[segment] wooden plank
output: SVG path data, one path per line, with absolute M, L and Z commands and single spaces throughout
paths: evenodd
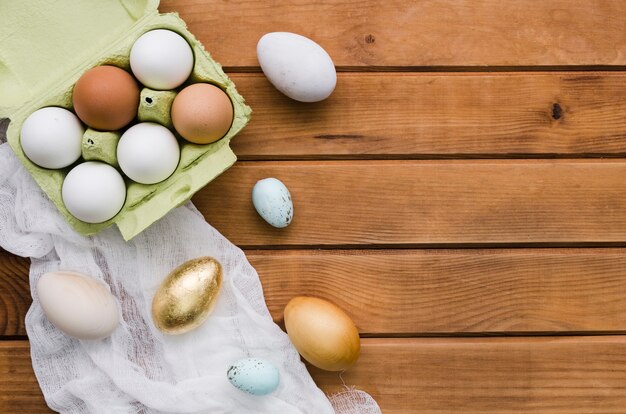
M 556 245 L 567 245 L 585 243 L 624 243 L 626 239 L 626 160 L 546 160 L 524 161 L 476 160 L 472 161 L 359 161 L 295 162 L 240 162 L 193 197 L 194 201 L 210 223 L 236 244 L 254 248 L 306 246 L 415 246 Z M 266 177 L 276 177 L 282 180 L 290 190 L 295 204 L 294 222 L 284 230 L 271 228 L 257 214 L 251 204 L 251 190 L 256 181 Z
M 473 74 L 393 73 L 340 73 L 336 91 L 328 100 L 317 104 L 302 104 L 285 97 L 272 87 L 262 74 L 232 74 L 232 78 L 253 109 L 254 115 L 251 124 L 232 141 L 235 152 L 243 159 L 362 158 L 411 158 L 444 157 L 575 156 L 594 154 L 625 155 L 626 148 L 626 72 L 558 72 L 554 73 Z
M 501 414 L 536 413 L 623 413 L 626 403 L 626 337 L 461 339 L 376 339 L 364 340 L 362 357 L 355 367 L 342 375 L 347 385 L 356 385 L 375 397 L 385 414 L 434 413 L 497 413 Z M 316 370 L 312 374 L 318 385 L 327 392 L 339 392 L 344 388 L 337 375 Z
M 477 334 L 496 333 L 626 331 L 626 249 L 520 249 L 516 250 L 472 250 L 316 251 L 249 252 L 247 257 L 260 274 L 268 307 L 277 322 L 282 322 L 283 308 L 294 295 L 310 295 L 325 298 L 339 305 L 353 317 L 362 335 L 420 335 L 473 333 Z
M 5 413 L 14 413 L 18 412 L 31 414 L 48 413 L 54 412 L 47 408 L 46 404 L 33 371 L 31 362 L 29 345 L 28 341 L 0 341 L 0 412 Z
M 15 336 L 26 335 L 24 322 L 26 313 L 32 301 L 29 288 L 29 270 L 30 260 L 13 255 L 1 249 L 0 250 L 0 337 L 5 336 Z
M 626 65 L 626 60 L 626 3 L 622 0 L 600 0 L 574 1 L 568 0 L 503 2 L 498 0 L 458 0 L 450 2 L 427 0 L 416 2 L 394 0 L 383 3 L 374 0 L 360 1 L 357 8 L 350 0 L 325 0 L 312 3 L 307 0 L 292 0 L 283 2 L 163 0 L 159 8 L 161 12 L 178 11 L 191 30 L 220 63 L 226 66 L 257 66 L 256 43 L 263 34 L 274 31 L 291 31 L 310 37 L 320 43 L 333 58 L 336 65 L 377 67 L 384 66 L 479 66 Z
M 248 251 L 248 259 L 257 270 L 263 284 L 266 301 L 276 323 L 282 323 L 283 308 L 291 298 L 298 295 L 312 295 L 328 299 L 342 307 L 352 316 L 362 335 L 443 335 L 504 333 L 508 334 L 558 332 L 626 332 L 626 249 L 517 249 L 513 250 L 408 250 L 388 251 Z M 4 336 L 25 335 L 23 321 L 31 300 L 28 288 L 28 262 L 5 254 L 0 257 L 0 303 L 4 312 L 0 314 L 0 331 Z
M 626 337 L 620 336 L 602 337 L 577 337 L 457 339 L 364 339 L 362 343 L 362 355 L 357 364 L 342 375 L 345 382 L 369 393 L 376 399 L 385 414 L 434 413 L 545 413 L 623 413 L 626 400 Z M 12 412 L 16 406 L 28 413 L 48 413 L 33 375 L 27 341 L 0 341 L 0 412 Z M 338 373 L 331 373 L 309 368 L 316 382 L 326 393 L 335 393 L 344 389 Z

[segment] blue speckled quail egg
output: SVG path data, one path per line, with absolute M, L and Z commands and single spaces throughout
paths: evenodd
M 269 361 L 259 358 L 246 358 L 238 361 L 231 366 L 227 373 L 228 378 L 232 385 L 245 392 L 255 395 L 266 395 L 272 393 L 278 387 L 280 378 L 278 369 Z
M 287 227 L 292 221 L 294 212 L 292 199 L 289 191 L 285 185 L 279 180 L 275 178 L 267 178 L 257 182 L 254 187 L 252 193 L 252 199 L 254 207 L 261 217 L 268 223 L 274 227 L 281 228 Z

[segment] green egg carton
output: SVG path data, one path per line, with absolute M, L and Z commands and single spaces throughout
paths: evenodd
M 205 50 L 202 44 L 188 31 L 184 22 L 176 13 L 158 14 L 158 0 L 95 0 L 85 1 L 63 0 L 0 1 L 0 12 L 3 22 L 0 26 L 0 118 L 9 118 L 10 122 L 7 132 L 7 139 L 14 152 L 42 189 L 76 231 L 84 235 L 92 235 L 115 223 L 126 241 L 131 239 L 174 208 L 189 200 L 193 194 L 234 164 L 236 157 L 229 146 L 230 140 L 249 122 L 251 110 L 237 91 L 234 84 Z M 127 198 L 122 210 L 111 220 L 97 224 L 85 223 L 72 216 L 65 207 L 60 194 L 64 178 L 71 168 L 56 170 L 45 169 L 34 164 L 25 156 L 20 144 L 20 132 L 22 124 L 31 113 L 43 107 L 56 106 L 72 110 L 72 89 L 79 77 L 90 68 L 101 65 L 115 65 L 130 72 L 129 57 L 130 50 L 136 39 L 146 32 L 155 29 L 169 29 L 183 36 L 192 47 L 195 59 L 193 72 L 185 85 L 198 82 L 207 82 L 217 85 L 229 95 L 234 107 L 234 121 L 228 133 L 219 141 L 206 145 L 195 145 L 181 140 L 181 158 L 177 169 L 171 177 L 159 184 L 145 185 L 127 180 Z M 115 167 L 115 160 L 110 161 Z

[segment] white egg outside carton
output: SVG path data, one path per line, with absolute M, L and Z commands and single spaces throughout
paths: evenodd
M 106 338 L 116 329 L 119 323 L 119 312 L 117 303 L 115 298 L 103 283 L 80 273 L 68 271 L 58 271 L 44 274 L 39 278 L 36 287 L 39 302 L 47 318 L 56 328 L 73 337 L 85 340 L 94 340 Z
M 335 88 L 337 79 L 334 63 L 329 55 L 319 44 L 308 38 L 297 34 L 286 32 L 272 32 L 264 35 L 257 44 L 257 57 L 263 72 L 270 82 L 281 92 L 292 99 L 303 102 L 317 102 L 328 98 Z

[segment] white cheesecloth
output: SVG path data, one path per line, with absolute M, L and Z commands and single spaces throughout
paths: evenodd
M 350 391 L 331 397 L 337 411 L 322 391 L 317 388 L 287 336 L 272 320 L 265 303 L 258 275 L 240 250 L 209 225 L 191 203 L 176 209 L 129 242 L 124 242 L 117 228 L 110 228 L 93 237 L 83 237 L 73 231 L 16 158 L 8 144 L 0 144 L 0 247 L 14 254 L 31 258 L 30 283 L 33 302 L 26 317 L 26 326 L 31 348 L 32 365 L 49 407 L 62 413 L 155 413 L 236 413 L 379 414 L 380 410 L 374 400 L 364 392 Z M 41 274 L 58 270 L 78 271 L 104 282 L 119 301 L 121 324 L 109 338 L 97 341 L 76 340 L 62 333 L 47 320 L 38 301 L 35 286 Z M 215 257 L 223 265 L 224 281 L 215 310 L 204 324 L 194 331 L 178 336 L 164 335 L 153 326 L 150 315 L 152 297 L 163 279 L 173 268 L 190 259 L 206 255 Z M 280 369 L 280 387 L 270 396 L 251 396 L 229 384 L 226 373 L 232 363 L 244 357 L 260 357 L 269 360 Z

